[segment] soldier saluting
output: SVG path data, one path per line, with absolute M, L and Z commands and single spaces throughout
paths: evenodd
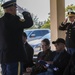
M 1 31 L 0 34 L 0 39 L 1 37 L 0 42 L 0 61 L 2 69 L 2 75 L 23 75 L 23 62 L 25 62 L 25 58 L 26 58 L 25 52 L 23 46 L 22 36 L 23 30 L 24 28 L 28 28 L 32 26 L 33 24 L 33 23 L 30 13 L 28 12 L 23 11 L 21 8 L 19 8 L 21 11 L 23 15 L 24 19 L 25 20 L 21 20 L 19 16 L 16 15 L 16 2 L 14 1 L 8 1 L 3 4 L 2 5 L 3 8 L 5 13 L 3 17 L 0 18 L 0 27 L 4 28 L 2 29 L 3 31 L 0 30 Z
M 67 13 L 68 17 L 64 22 L 63 21 L 59 27 L 59 30 L 66 30 L 67 31 L 66 34 L 66 43 L 67 51 L 71 54 L 73 54 L 75 51 L 75 12 L 72 11 L 68 12 L 68 15 Z M 68 21 L 69 18 L 69 23 Z

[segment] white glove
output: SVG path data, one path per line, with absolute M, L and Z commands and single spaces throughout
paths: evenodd
M 24 13 L 22 12 L 27 11 L 25 7 L 23 10 L 23 8 L 18 5 L 17 4 L 17 9 L 19 13 Z

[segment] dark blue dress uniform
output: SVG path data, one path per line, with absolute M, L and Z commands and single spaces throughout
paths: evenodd
M 2 72 L 3 74 L 1 75 L 23 75 L 22 72 L 23 72 L 22 68 L 23 70 L 22 66 L 23 64 L 22 63 L 26 61 L 26 56 L 23 45 L 22 36 L 23 30 L 24 28 L 28 28 L 32 26 L 33 24 L 33 22 L 31 16 L 29 12 L 24 12 L 22 13 L 24 17 L 24 20 L 20 19 L 20 17 L 16 15 L 13 15 L 9 13 L 5 13 L 3 17 L 0 18 L 1 23 L 0 21 L 0 23 L 4 26 L 3 36 L 5 37 L 3 37 L 5 42 L 4 45 L 5 43 L 5 47 L 1 48 L 3 47 L 1 45 L 0 52 L 0 61 L 2 68 Z M 9 1 L 5 3 L 1 6 L 5 9 L 12 6 L 16 6 L 16 3 L 13 1 Z
M 75 46 L 75 22 L 71 23 L 65 23 L 67 24 L 61 23 L 60 27 L 59 25 L 59 30 L 64 30 L 62 31 L 66 30 L 66 47 L 69 48 L 73 48 L 74 50 Z M 69 16 L 75 16 L 75 13 L 72 12 L 67 14 L 69 14 Z
M 62 24 L 60 25 L 63 25 L 58 28 L 61 30 L 67 30 L 66 35 L 66 46 L 69 48 L 75 48 L 75 21 L 73 24 L 69 23 L 64 24 L 66 25 Z

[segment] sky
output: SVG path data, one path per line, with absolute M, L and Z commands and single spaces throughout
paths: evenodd
M 29 11 L 35 15 L 37 15 L 37 16 L 41 22 L 42 21 L 47 20 L 48 16 L 48 14 L 50 11 L 50 0 L 17 0 L 17 2 L 20 6 L 25 8 Z M 75 0 L 65 0 L 65 6 L 72 4 L 74 4 L 75 6 Z
M 49 0 L 18 0 L 17 2 L 20 6 L 24 7 L 29 11 L 34 14 L 38 16 L 39 20 L 44 21 L 46 18 L 47 20 L 48 14 L 50 11 L 50 7 L 49 2 L 50 4 Z
M 48 14 L 50 11 L 50 0 L 17 0 L 17 2 L 21 7 L 26 8 L 29 12 L 34 14 L 35 16 L 36 14 L 39 19 L 39 21 L 43 21 L 47 20 L 47 19 L 49 15 Z M 67 5 L 74 4 L 75 6 L 75 0 L 65 0 L 65 8 Z

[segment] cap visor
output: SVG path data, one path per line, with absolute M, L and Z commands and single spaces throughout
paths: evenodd
M 69 16 L 68 14 L 68 17 L 73 16 L 75 16 L 74 14 L 70 14 Z
M 56 42 L 57 41 L 53 41 L 52 44 L 55 44 Z

